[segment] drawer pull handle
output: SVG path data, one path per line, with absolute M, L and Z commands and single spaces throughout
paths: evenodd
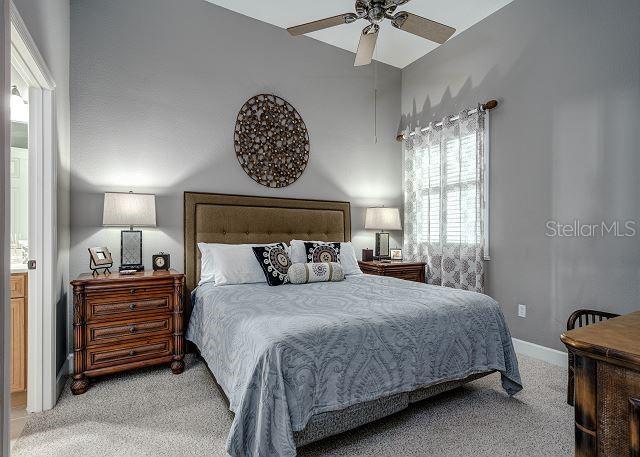
M 136 351 L 134 350 L 130 350 L 129 352 L 129 356 L 133 356 L 136 355 Z
M 136 294 L 138 290 L 137 288 L 131 288 L 130 293 L 132 295 Z
M 137 329 L 135 325 L 132 325 L 130 328 L 130 333 L 134 334 L 135 333 L 137 332 Z
M 132 310 L 132 311 L 136 309 L 136 305 L 135 303 L 131 303 L 129 306 L 130 310 Z

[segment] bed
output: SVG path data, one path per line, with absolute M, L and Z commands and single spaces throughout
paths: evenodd
M 349 203 L 194 193 L 185 193 L 185 268 L 187 289 L 193 292 L 185 310 L 189 320 L 187 337 L 204 359 L 235 416 L 227 443 L 227 450 L 232 456 L 295 455 L 297 447 L 343 432 L 402 410 L 411 403 L 425 399 L 496 371 L 501 372 L 503 389 L 511 396 L 522 388 L 510 335 L 498 303 L 484 295 L 384 277 L 354 275 L 341 282 L 269 287 L 266 283 L 217 287 L 209 283 L 196 288 L 199 276 L 198 242 L 237 244 L 250 243 L 288 242 L 292 239 L 327 241 L 349 241 L 351 236 Z

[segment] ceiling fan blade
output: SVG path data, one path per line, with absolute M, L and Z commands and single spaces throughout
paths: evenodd
M 398 12 L 392 21 L 393 26 L 397 28 L 419 36 L 429 40 L 440 44 L 444 43 L 455 33 L 456 29 L 408 12 Z
M 351 23 L 359 18 L 353 13 L 347 13 L 340 15 L 316 21 L 311 22 L 297 26 L 288 28 L 287 31 L 293 36 L 297 36 L 329 28 L 340 25 Z
M 354 66 L 362 66 L 369 65 L 372 60 L 376 45 L 379 31 L 379 27 L 372 28 L 370 27 L 365 28 L 361 36 L 355 60 Z

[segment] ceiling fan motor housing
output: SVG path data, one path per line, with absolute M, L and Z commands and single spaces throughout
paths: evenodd
M 372 6 L 368 12 L 368 20 L 372 23 L 377 24 L 381 22 L 381 21 L 385 19 L 385 11 L 382 6 L 382 2 L 374 2 Z
M 379 24 L 385 19 L 393 19 L 393 14 L 397 7 L 408 2 L 410 0 L 357 0 L 356 2 L 355 9 L 357 17 L 368 20 L 372 24 Z

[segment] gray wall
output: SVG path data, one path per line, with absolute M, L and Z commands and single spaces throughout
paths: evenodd
M 170 253 L 173 267 L 183 270 L 183 191 L 199 191 L 284 197 L 349 200 L 353 207 L 353 236 L 357 249 L 373 245 L 374 233 L 363 231 L 364 207 L 371 205 L 401 205 L 401 147 L 394 141 L 400 114 L 401 70 L 379 64 L 378 143 L 374 143 L 373 102 L 374 66 L 353 69 L 353 54 L 305 37 L 293 38 L 285 31 L 199 0 L 74 0 L 72 4 L 71 73 L 72 151 L 71 187 L 72 191 L 71 276 L 88 270 L 88 246 L 108 246 L 119 262 L 120 228 L 102 228 L 102 203 L 104 191 L 133 191 L 157 193 L 158 228 L 144 231 L 144 261 L 149 268 L 152 254 L 162 250 Z M 311 158 L 304 175 L 293 185 L 280 191 L 256 185 L 240 168 L 233 147 L 233 132 L 237 113 L 247 98 L 267 91 L 283 97 L 299 110 L 310 132 Z
M 56 345 L 57 349 L 56 362 L 59 371 L 67 356 L 67 324 L 69 313 L 67 305 L 67 295 L 69 275 L 70 209 L 70 113 L 69 90 L 70 4 L 69 0 L 13 0 L 30 33 L 52 74 L 56 85 L 55 95 L 56 113 L 56 132 L 58 144 L 57 205 L 57 245 L 58 255 L 55 279 L 57 285 L 56 306 L 57 340 Z
M 560 349 L 559 336 L 571 311 L 585 306 L 622 313 L 640 309 L 640 129 L 640 2 L 633 0 L 597 1 L 593 0 L 517 0 L 403 70 L 402 103 L 405 124 L 419 125 L 495 97 L 502 103 L 492 116 L 491 149 L 491 260 L 488 264 L 488 292 L 502 304 L 514 337 Z M 545 236 L 548 219 L 570 224 L 576 219 L 588 223 L 634 220 L 637 236 L 625 238 L 552 238 Z M 517 319 L 517 303 L 528 305 L 528 318 Z

